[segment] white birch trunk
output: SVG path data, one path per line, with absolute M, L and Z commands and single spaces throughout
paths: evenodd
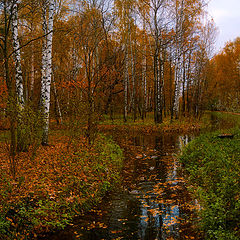
M 175 83 L 174 100 L 174 111 L 176 115 L 176 118 L 178 118 L 179 112 L 179 107 L 180 91 L 180 70 L 179 61 L 176 62 L 175 73 Z
M 34 60 L 35 62 L 34 55 L 34 45 L 32 42 L 31 47 L 32 54 L 31 59 L 31 66 L 30 81 L 30 99 L 33 100 L 32 98 L 33 98 L 34 83 L 35 81 L 35 73 Z M 35 30 L 33 25 L 34 25 L 32 21 L 31 26 L 31 34 L 33 37 L 34 33 Z
M 147 81 L 146 74 L 147 54 L 147 48 L 146 33 L 143 34 L 145 34 L 144 39 L 144 50 L 142 62 L 142 98 L 143 96 L 142 107 L 143 113 L 142 118 L 145 118 L 146 114 L 147 106 Z M 144 32 L 146 30 L 145 25 L 145 17 L 143 20 L 143 28 Z
M 46 1 L 43 5 L 42 12 L 43 23 L 42 24 L 43 32 L 45 36 L 43 39 L 42 48 L 42 66 L 41 70 L 42 74 L 41 79 L 41 99 L 40 97 L 41 104 L 40 102 L 42 109 L 44 106 L 44 100 L 45 96 L 46 80 L 46 71 L 47 67 L 46 60 L 46 45 L 47 25 L 47 10 Z
M 154 71 L 155 71 L 154 75 L 154 79 L 155 85 L 154 83 L 155 89 L 155 123 L 160 123 L 161 121 L 160 117 L 161 111 L 161 87 L 160 78 L 161 80 L 160 73 L 161 75 L 160 67 L 159 54 L 160 56 L 159 38 L 159 31 L 157 21 L 157 12 L 155 11 L 154 21 L 154 25 L 155 29 L 154 28 L 155 34 L 154 39 L 155 37 L 155 41 L 154 64 Z
M 51 79 L 52 77 L 52 47 L 53 29 L 54 7 L 54 0 L 50 0 L 44 4 L 49 4 L 48 5 L 49 9 L 48 16 L 48 21 L 47 23 L 46 10 L 46 5 L 43 8 L 43 31 L 47 34 L 46 39 L 46 43 L 43 43 L 42 66 L 42 76 L 41 97 L 41 105 L 44 116 L 45 124 L 44 123 L 43 133 L 42 144 L 47 145 L 48 143 L 49 120 L 50 102 Z
M 125 44 L 125 63 L 124 80 L 124 121 L 127 121 L 127 113 L 128 111 L 127 112 L 128 100 L 128 76 L 129 78 L 128 73 L 128 46 L 129 45 Z
M 17 97 L 18 103 L 21 109 L 24 107 L 24 96 L 23 83 L 23 79 L 21 65 L 21 60 L 20 45 L 18 35 L 18 7 L 19 1 L 17 0 L 15 1 L 13 1 L 12 12 L 12 20 L 11 24 L 12 30 L 13 46 L 14 54 L 15 70 L 16 86 Z
M 134 52 L 133 54 L 133 44 L 131 42 L 132 42 L 131 35 L 130 33 L 130 42 L 131 56 L 131 62 L 132 78 L 132 87 L 131 102 L 129 108 L 132 108 L 135 114 L 135 56 L 136 56 Z
M 157 54 L 156 59 L 157 68 L 156 85 L 157 85 L 156 87 L 157 91 L 156 89 L 157 99 L 157 122 L 159 123 L 161 120 L 160 121 L 161 105 L 161 75 L 160 77 L 161 71 L 160 66 L 159 53 L 160 55 L 159 50 L 157 50 Z
M 181 65 L 180 60 L 181 62 L 180 55 L 181 54 L 179 49 L 179 45 L 177 44 L 176 56 L 175 65 L 175 78 L 174 95 L 174 99 L 173 108 L 176 118 L 178 118 L 179 112 L 179 108 L 180 90 L 180 79 Z
M 56 105 L 57 117 L 59 117 L 59 122 L 61 125 L 62 121 L 62 115 L 60 106 L 58 98 L 57 89 L 56 91 L 56 86 L 54 78 L 54 73 L 52 74 L 53 84 L 53 88 L 56 101 L 55 103 Z
M 147 52 L 147 47 L 145 44 L 145 50 L 144 65 L 144 71 L 143 69 L 144 73 L 144 111 L 146 117 L 147 105 L 147 73 L 146 75 L 147 67 L 147 58 L 146 60 Z
M 32 52 L 31 61 L 31 75 L 30 80 L 31 78 L 30 87 L 30 99 L 33 95 L 34 86 L 35 78 L 35 74 L 34 59 L 34 55 Z
M 183 37 L 183 16 L 184 4 L 184 0 L 181 1 L 180 14 L 178 14 L 178 9 L 176 9 L 176 54 L 175 73 L 175 87 L 174 106 L 174 111 L 177 119 L 179 116 L 179 103 L 181 91 L 180 86 L 181 88 L 181 84 L 182 78 L 181 80 L 182 74 L 182 61 L 183 63 L 182 57 L 183 49 L 182 45 Z

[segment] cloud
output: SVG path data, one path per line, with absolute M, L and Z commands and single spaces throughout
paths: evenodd
M 238 0 L 210 0 L 208 10 L 210 15 L 214 20 L 219 29 L 219 36 L 216 45 L 217 49 L 223 48 L 226 42 L 226 41 L 233 40 L 238 36 L 240 36 L 240 1 Z

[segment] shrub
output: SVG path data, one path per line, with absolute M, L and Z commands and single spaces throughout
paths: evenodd
M 17 130 L 17 149 L 19 152 L 24 151 L 28 151 L 30 145 L 35 146 L 39 145 L 41 143 L 41 139 L 43 130 L 44 121 L 41 114 L 31 106 L 30 105 L 26 105 L 23 110 L 19 113 L 21 115 L 18 117 Z

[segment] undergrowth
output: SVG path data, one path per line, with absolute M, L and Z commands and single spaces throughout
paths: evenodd
M 230 131 L 234 134 L 234 139 L 224 138 L 219 138 L 220 131 L 204 135 L 201 136 L 191 142 L 184 150 L 180 157 L 181 162 L 182 162 L 189 177 L 189 181 L 191 184 L 191 189 L 194 193 L 197 199 L 199 199 L 201 207 L 200 213 L 200 226 L 206 235 L 206 239 L 235 240 L 240 239 L 240 220 L 239 216 L 240 208 L 240 129 Z

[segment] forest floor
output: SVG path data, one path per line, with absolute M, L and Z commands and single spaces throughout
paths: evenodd
M 123 157 L 123 150 L 110 139 L 98 134 L 92 146 L 88 145 L 87 140 L 84 136 L 84 128 L 80 129 L 82 125 L 77 123 L 73 126 L 57 125 L 54 121 L 51 125 L 52 129 L 50 136 L 50 146 L 44 147 L 36 143 L 30 147 L 28 152 L 18 153 L 14 160 L 9 157 L 9 132 L 5 130 L 0 133 L 0 235 L 0 239 L 23 239 L 24 236 L 31 239 L 43 232 L 51 231 L 55 229 L 63 228 L 70 223 L 74 217 L 81 214 L 96 204 L 100 202 L 103 196 L 115 186 L 120 181 L 121 169 Z M 167 117 L 162 124 L 155 125 L 151 115 L 143 121 L 142 120 L 134 121 L 130 119 L 125 124 L 122 119 L 117 119 L 113 121 L 106 117 L 98 126 L 99 132 L 119 130 L 130 131 L 139 131 L 149 133 L 154 132 L 188 132 L 197 131 L 208 126 L 210 123 L 209 115 L 204 115 L 201 119 L 185 118 L 172 121 Z M 215 113 L 221 115 L 225 116 L 225 113 Z M 234 114 L 234 118 L 239 116 Z
M 119 182 L 123 156 L 122 149 L 111 140 L 99 134 L 90 148 L 87 143 L 87 139 L 82 136 L 69 136 L 62 134 L 62 131 L 54 131 L 50 137 L 50 145 L 46 147 L 40 146 L 31 146 L 28 152 L 18 153 L 14 160 L 15 168 L 13 170 L 13 160 L 9 156 L 9 145 L 7 141 L 2 141 L 0 145 L 0 233 L 0 239 L 32 239 L 41 233 L 63 228 L 70 223 L 75 216 L 79 215 L 101 201 L 106 192 L 112 189 Z M 15 170 L 15 176 L 12 175 Z

